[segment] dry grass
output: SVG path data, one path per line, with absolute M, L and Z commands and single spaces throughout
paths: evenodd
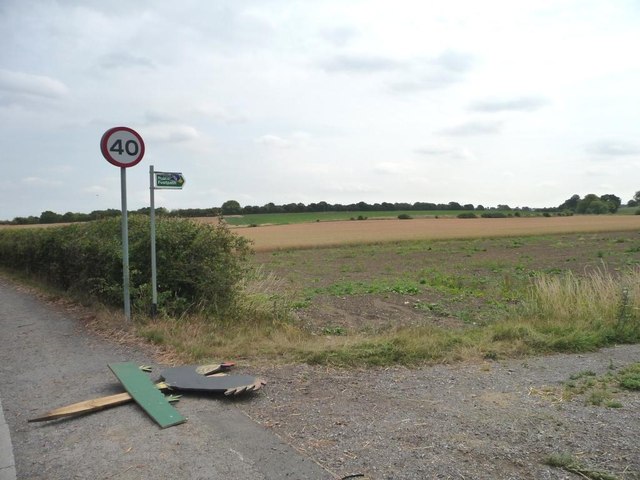
M 283 249 L 324 247 L 353 244 L 368 244 L 394 241 L 499 237 L 591 232 L 628 231 L 640 230 L 640 216 L 600 216 L 576 216 L 568 217 L 540 217 L 492 219 L 481 218 L 475 219 L 460 219 L 454 218 L 399 220 L 395 219 L 380 220 L 325 222 L 263 226 L 252 228 L 232 228 L 233 231 L 253 241 L 256 252 Z M 217 219 L 199 219 L 199 221 L 217 221 Z
M 276 279 L 267 275 L 254 286 L 241 318 L 228 323 L 199 317 L 180 319 L 162 319 L 138 327 L 139 333 L 153 343 L 174 348 L 187 362 L 213 358 L 217 359 L 257 357 L 268 358 L 272 361 L 301 361 L 312 363 L 359 366 L 363 365 L 422 364 L 488 358 L 492 359 L 560 351 L 569 352 L 590 351 L 612 343 L 634 342 L 640 340 L 640 268 L 635 268 L 616 276 L 604 269 L 596 270 L 581 278 L 569 273 L 562 275 L 541 275 L 534 280 L 529 298 L 504 319 L 480 326 L 467 326 L 453 329 L 430 326 L 398 328 L 376 334 L 357 333 L 329 335 L 315 335 L 288 317 L 286 301 L 267 294 Z M 284 301 L 278 306 L 275 301 Z
M 580 278 L 570 271 L 558 276 L 542 275 L 535 278 L 530 300 L 527 304 L 528 308 L 525 314 L 534 315 L 539 318 L 560 321 L 578 318 L 594 321 L 599 319 L 603 321 L 616 319 L 625 320 L 621 317 L 639 316 L 640 308 L 640 269 L 636 267 L 620 274 L 611 272 L 604 267 L 587 273 Z

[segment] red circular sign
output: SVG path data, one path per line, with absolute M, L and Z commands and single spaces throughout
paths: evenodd
M 101 152 L 108 162 L 116 166 L 126 168 L 134 166 L 142 160 L 145 152 L 145 146 L 141 136 L 137 132 L 130 128 L 126 127 L 113 127 L 105 132 L 102 137 L 100 142 Z

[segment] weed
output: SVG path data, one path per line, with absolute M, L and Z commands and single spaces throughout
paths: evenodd
M 338 297 L 352 295 L 374 294 L 395 293 L 405 295 L 417 295 L 421 290 L 419 284 L 415 282 L 406 280 L 376 280 L 368 282 L 347 280 L 332 284 L 327 287 L 322 287 L 312 290 L 316 294 L 326 294 Z
M 575 374 L 570 375 L 569 379 L 573 380 L 577 380 L 581 378 L 588 377 L 595 377 L 596 373 L 590 370 L 586 370 Z
M 596 406 L 600 406 L 612 400 L 611 396 L 611 392 L 604 390 L 593 390 L 587 398 L 586 403 L 592 405 Z
M 599 470 L 583 465 L 578 461 L 569 453 L 551 454 L 545 459 L 544 463 L 549 466 L 563 469 L 569 472 L 574 473 L 584 478 L 592 480 L 618 480 L 618 477 L 610 473 Z
M 160 331 L 153 329 L 141 332 L 143 338 L 144 338 L 153 344 L 159 345 L 166 344 L 164 334 Z
M 570 376 L 568 381 L 564 383 L 564 398 L 568 400 L 580 395 L 585 395 L 585 405 L 604 406 L 611 408 L 619 408 L 623 406 L 615 397 L 619 393 L 620 388 L 632 390 L 640 390 L 640 363 L 634 363 L 622 369 L 618 372 L 614 372 L 615 368 L 610 365 L 607 373 L 601 376 L 590 370 L 579 372 Z
M 629 390 L 640 391 L 640 363 L 636 363 L 624 369 L 620 372 L 619 381 L 619 385 L 623 388 Z
M 329 335 L 338 336 L 345 335 L 347 332 L 345 328 L 340 326 L 334 326 L 332 327 L 324 327 L 322 330 L 322 334 L 325 335 Z
M 438 317 L 446 317 L 451 316 L 451 312 L 450 312 L 440 304 L 431 302 L 432 303 L 428 303 L 417 301 L 413 307 L 419 310 L 427 311 L 432 313 Z

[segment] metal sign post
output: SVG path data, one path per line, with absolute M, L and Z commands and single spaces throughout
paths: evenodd
M 151 246 L 151 264 L 152 286 L 152 294 L 151 317 L 154 318 L 157 313 L 157 276 L 156 253 L 156 231 L 155 222 L 154 183 L 154 166 L 150 165 L 149 173 L 150 175 L 150 228 L 151 236 L 150 240 Z
M 127 127 L 115 127 L 108 130 L 103 134 L 100 144 L 102 154 L 109 163 L 120 168 L 121 174 L 121 190 L 122 222 L 121 226 L 123 255 L 123 283 L 124 311 L 126 319 L 130 322 L 131 318 L 129 284 L 128 225 L 126 188 L 126 168 L 134 166 L 142 160 L 145 152 L 145 146 L 141 136 L 133 130 Z
M 176 172 L 154 172 L 154 165 L 150 165 L 149 173 L 150 189 L 150 233 L 151 253 L 152 296 L 151 315 L 152 318 L 157 315 L 157 275 L 156 252 L 156 236 L 155 213 L 155 199 L 154 191 L 157 189 L 181 189 L 185 182 L 182 173 Z

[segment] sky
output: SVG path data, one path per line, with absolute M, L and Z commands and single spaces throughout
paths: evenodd
M 170 209 L 215 207 L 232 198 L 244 205 L 301 203 L 422 202 L 542 207 L 557 206 L 574 194 L 617 194 L 626 203 L 640 187 L 640 2 L 636 0 L 498 0 L 396 1 L 371 0 L 0 0 L 0 163 L 5 180 L 0 190 L 0 220 L 46 212 L 80 212 L 121 207 L 120 168 L 107 162 L 100 152 L 100 139 L 107 129 L 122 125 L 136 130 L 145 141 L 145 156 L 138 165 L 126 169 L 128 208 L 133 209 L 149 206 L 149 165 L 160 171 L 181 172 L 186 180 L 183 190 L 156 190 L 154 204 Z

